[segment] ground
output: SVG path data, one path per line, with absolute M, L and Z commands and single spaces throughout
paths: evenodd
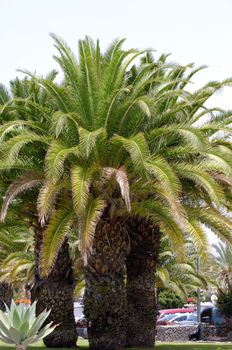
M 197 342 L 185 344 L 181 343 L 163 343 L 157 342 L 156 347 L 157 350 L 223 350 L 225 349 L 232 350 L 232 343 L 222 344 L 224 343 L 199 343 Z M 48 348 L 44 347 L 42 342 L 38 343 L 33 346 L 26 348 L 29 350 L 39 350 L 46 349 Z M 88 345 L 87 341 L 81 339 L 79 340 L 78 341 L 79 349 L 88 349 Z M 8 350 L 15 349 L 15 347 L 6 345 L 2 342 L 0 342 L 0 350 Z M 51 350 L 58 350 L 56 349 L 48 349 Z M 63 348 L 63 350 L 69 350 L 64 348 Z M 132 350 L 137 350 L 135 349 L 129 349 Z M 140 349 L 138 350 L 142 350 L 144 349 Z

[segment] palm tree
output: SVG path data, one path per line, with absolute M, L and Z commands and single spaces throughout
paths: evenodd
M 219 241 L 218 244 L 213 244 L 213 248 L 214 248 L 216 252 L 216 256 L 214 256 L 213 263 L 214 268 L 217 272 L 217 280 L 219 287 L 223 289 L 227 288 L 232 290 L 232 251 L 230 246 L 226 245 Z
M 160 289 L 166 289 L 174 292 L 174 293 L 182 298 L 182 300 L 186 299 L 189 290 L 193 290 L 197 288 L 202 288 L 206 289 L 210 282 L 207 275 L 206 277 L 204 273 L 199 273 L 197 270 L 197 251 L 191 240 L 186 242 L 185 245 L 186 256 L 184 260 L 180 260 L 175 254 L 172 250 L 168 237 L 163 236 L 161 240 L 160 249 L 159 259 L 159 263 L 157 267 L 156 278 L 156 287 L 158 295 Z
M 79 57 L 78 61 L 63 40 L 53 36 L 59 55 L 56 59 L 64 71 L 64 82 L 58 85 L 48 80 L 37 78 L 37 82 L 51 98 L 56 110 L 48 122 L 50 127 L 49 138 L 45 138 L 43 131 L 35 126 L 32 131 L 26 126 L 2 146 L 2 150 L 8 162 L 15 163 L 20 159 L 21 148 L 34 141 L 44 143 L 46 151 L 45 164 L 46 182 L 40 191 L 38 201 L 38 214 L 40 222 L 48 222 L 44 235 L 44 247 L 41 256 L 41 267 L 46 275 L 56 259 L 59 250 L 71 225 L 78 224 L 79 246 L 84 258 L 86 282 L 85 311 L 89 324 L 90 348 L 95 349 L 118 349 L 126 343 L 135 346 L 149 346 L 154 344 L 154 318 L 155 302 L 153 281 L 159 249 L 159 239 L 161 231 L 170 236 L 173 248 L 179 255 L 183 254 L 184 235 L 189 232 L 202 252 L 205 248 L 206 240 L 201 224 L 206 224 L 231 243 L 231 222 L 220 209 L 228 207 L 226 189 L 231 186 L 231 161 L 229 157 L 229 147 L 221 149 L 222 137 L 218 131 L 230 132 L 229 121 L 232 115 L 219 110 L 207 110 L 204 106 L 205 101 L 220 88 L 231 83 L 229 79 L 222 83 L 212 82 L 192 94 L 184 88 L 196 71 L 191 65 L 184 67 L 167 63 L 164 55 L 156 62 L 152 62 L 150 52 L 145 53 L 142 64 L 128 69 L 134 59 L 143 53 L 134 50 L 122 51 L 122 41 L 115 41 L 103 55 L 100 51 L 99 42 L 95 44 L 88 38 L 79 41 Z M 139 299 L 127 298 L 130 303 L 127 318 L 128 332 L 126 341 L 125 322 L 126 293 L 124 284 L 125 262 L 127 266 L 127 284 L 128 298 L 134 293 Z M 148 302 L 152 312 L 147 316 L 146 331 L 139 313 L 135 316 L 136 305 L 143 305 Z M 137 272 L 138 265 L 132 266 L 132 256 L 142 263 L 142 268 Z M 146 335 L 143 339 L 134 335 L 144 331 Z M 142 312 L 150 312 L 145 307 Z M 208 120 L 202 123 L 206 115 Z M 190 74 L 185 74 L 189 68 Z
M 63 346 L 68 347 L 72 347 L 76 345 L 77 336 L 73 311 L 73 293 L 75 285 L 72 270 L 68 241 L 64 241 L 56 263 L 53 268 L 50 274 L 47 278 L 42 278 L 39 269 L 39 259 L 41 248 L 43 233 L 45 229 L 45 224 L 41 224 L 38 219 L 36 204 L 38 193 L 38 187 L 42 185 L 45 181 L 42 167 L 45 154 L 45 149 L 43 145 L 39 143 L 38 137 L 35 147 L 25 146 L 23 156 L 18 162 L 5 161 L 2 153 L 1 171 L 4 187 L 10 186 L 4 196 L 2 211 L 2 220 L 4 220 L 9 204 L 13 202 L 16 195 L 21 194 L 20 199 L 17 199 L 20 208 L 18 211 L 27 223 L 28 227 L 32 229 L 35 242 L 35 275 L 32 291 L 31 289 L 32 300 L 37 299 L 37 314 L 46 308 L 51 308 L 51 313 L 47 322 L 51 319 L 58 324 L 60 324 L 52 334 L 45 338 L 44 342 L 49 347 Z M 22 130 L 25 126 L 29 127 L 30 131 L 27 137 L 32 137 L 34 128 L 40 130 L 42 134 L 41 138 L 47 142 L 46 133 L 46 128 L 47 124 L 46 119 L 52 109 L 52 101 L 40 87 L 31 79 L 26 78 L 22 80 L 17 79 L 11 82 L 11 98 L 9 93 L 2 106 L 2 119 L 1 134 L 3 145 L 6 140 L 10 140 L 15 137 L 19 142 L 20 135 L 19 130 Z M 56 74 L 52 71 L 47 78 L 49 80 L 53 80 Z M 11 264 L 16 263 L 16 257 L 12 257 Z M 13 156 L 16 156 L 18 150 L 14 149 Z M 22 192 L 26 190 L 30 190 L 26 195 Z
M 47 160 L 48 178 L 55 182 L 70 169 L 74 209 L 79 219 L 81 239 L 80 246 L 84 254 L 90 250 L 91 236 L 96 229 L 86 269 L 86 283 L 85 308 L 87 317 L 91 323 L 89 330 L 91 347 L 97 348 L 108 342 L 109 347 L 113 347 L 111 333 L 120 335 L 115 346 L 124 342 L 123 323 L 125 306 L 123 280 L 123 263 L 127 246 L 127 234 L 132 235 L 136 231 L 136 236 L 142 243 L 141 249 L 136 249 L 136 257 L 137 261 L 144 260 L 144 245 L 153 246 L 153 253 L 143 265 L 145 269 L 135 278 L 136 265 L 130 264 L 130 256 L 127 260 L 127 277 L 128 305 L 133 303 L 132 295 L 141 296 L 139 305 L 149 305 L 149 310 L 154 310 L 154 287 L 150 289 L 155 270 L 155 264 L 160 230 L 170 235 L 177 251 L 181 249 L 183 226 L 185 231 L 190 232 L 201 250 L 205 249 L 206 239 L 200 223 L 204 223 L 210 226 L 219 234 L 231 241 L 230 229 L 231 222 L 226 220 L 214 206 L 215 199 L 218 206 L 225 204 L 220 185 L 228 174 L 231 165 L 226 154 L 219 151 L 218 142 L 209 140 L 221 129 L 229 132 L 229 128 L 223 125 L 223 119 L 232 115 L 216 109 L 209 111 L 204 107 L 204 103 L 216 91 L 224 85 L 230 84 L 230 79 L 222 83 L 212 82 L 193 94 L 188 93 L 184 88 L 194 74 L 199 70 L 167 64 L 163 55 L 157 62 L 151 61 L 148 53 L 137 71 L 134 66 L 130 72 L 126 71 L 130 59 L 125 60 L 132 52 L 121 51 L 121 41 L 113 45 L 105 55 L 101 56 L 99 46 L 94 46 L 90 39 L 79 42 L 79 63 L 63 41 L 54 38 L 61 57 L 55 57 L 65 72 L 66 92 L 50 86 L 45 82 L 41 82 L 58 101 L 61 112 L 53 118 L 57 136 L 61 143 L 55 142 L 48 151 Z M 135 301 L 134 305 L 129 306 L 127 329 L 132 329 L 133 334 L 128 333 L 128 339 L 133 339 L 133 346 L 137 346 L 136 334 L 143 333 L 143 338 L 138 345 L 151 345 L 154 341 L 152 316 L 146 315 L 146 320 L 150 320 L 150 328 L 140 315 Z M 130 206 L 128 191 L 129 184 L 132 201 L 131 215 L 134 222 L 143 220 L 140 233 L 127 225 Z M 75 135 L 75 128 L 79 133 L 79 139 L 68 145 L 66 135 L 61 130 L 61 125 L 65 125 L 70 135 Z M 152 221 L 151 230 L 146 244 L 143 234 Z M 149 283 L 144 283 L 143 277 L 150 266 Z M 130 310 L 136 310 L 135 315 L 138 327 L 134 327 L 135 323 L 130 314 Z M 107 325 L 107 316 L 112 308 L 116 313 L 111 312 L 111 325 Z M 99 300 L 103 292 L 105 303 L 96 305 L 95 300 Z M 208 113 L 210 117 L 207 123 L 200 122 Z M 221 228 L 226 221 L 227 233 L 222 232 Z M 124 199 L 127 211 L 121 205 L 121 195 Z M 118 294 L 117 303 L 112 307 L 111 302 Z M 93 216 L 92 225 L 85 221 Z M 131 244 L 131 256 L 135 255 L 134 249 Z M 181 208 L 181 201 L 186 203 L 185 208 Z M 149 295 L 145 304 L 143 295 Z M 120 192 L 115 186 L 118 181 Z M 99 274 L 104 277 L 100 283 Z M 190 73 L 184 76 L 188 68 Z M 76 157 L 71 159 L 70 153 Z M 203 216 L 202 208 L 206 209 Z M 147 301 L 153 301 L 153 305 Z M 127 228 L 126 234 L 123 229 Z
M 214 275 L 216 276 L 217 294 L 217 306 L 219 309 L 225 316 L 226 321 L 228 330 L 231 330 L 232 310 L 232 304 L 231 300 L 232 294 L 232 252 L 230 246 L 226 245 L 219 241 L 217 245 L 215 243 L 213 246 L 216 251 L 216 255 L 214 254 L 212 262 L 212 266 L 214 267 Z
M 199 253 L 203 251 L 207 254 L 207 240 L 201 224 L 209 225 L 219 236 L 230 238 L 228 227 L 232 224 L 228 223 L 227 230 L 223 234 L 223 221 L 227 219 L 220 215 L 219 211 L 214 212 L 213 198 L 208 199 L 209 187 L 213 186 L 214 191 L 218 192 L 214 185 L 223 187 L 222 172 L 217 173 L 211 167 L 217 166 L 212 160 L 220 162 L 230 166 L 227 162 L 229 149 L 225 153 L 219 152 L 220 137 L 215 139 L 218 130 L 223 128 L 222 121 L 229 124 L 231 112 L 225 113 L 220 110 L 217 114 L 217 109 L 208 111 L 204 106 L 204 102 L 223 85 L 213 81 L 192 95 L 183 89 L 190 79 L 199 69 L 191 70 L 189 75 L 184 74 L 191 66 L 182 67 L 178 66 L 165 74 L 170 76 L 184 79 L 169 85 L 170 98 L 161 98 L 161 102 L 156 104 L 155 115 L 160 116 L 152 119 L 152 131 L 154 152 L 165 159 L 178 177 L 182 192 L 180 198 L 187 219 L 184 224 L 184 231 L 189 232 L 199 248 Z M 133 237 L 137 237 L 134 243 L 136 254 L 132 248 L 131 263 L 131 268 L 127 270 L 127 276 L 129 315 L 131 309 L 131 320 L 127 324 L 129 345 L 135 346 L 144 345 L 143 341 L 146 337 L 141 338 L 140 334 L 152 334 L 152 321 L 149 328 L 144 320 L 144 310 L 140 305 L 150 305 L 145 299 L 154 300 L 154 290 L 149 290 L 139 271 L 137 264 L 133 264 L 135 255 L 139 262 L 139 252 L 144 261 L 143 246 L 145 245 L 143 233 L 138 232 L 140 225 L 135 223 Z M 152 251 L 151 235 L 148 235 L 147 245 Z M 157 261 L 158 253 L 157 249 L 153 253 L 153 262 Z M 150 270 L 150 281 L 155 271 L 155 263 Z M 181 100 L 175 96 L 186 94 L 186 100 Z M 163 195 L 171 200 L 171 194 L 163 191 Z M 148 265 L 152 256 L 146 253 Z M 140 209 L 147 209 L 141 200 Z M 205 142 L 205 149 L 201 149 L 201 142 Z M 207 123 L 203 120 L 208 113 Z M 225 205 L 225 201 L 221 201 L 221 205 Z M 167 232 L 167 228 L 163 228 L 163 232 Z M 140 70 L 133 75 L 138 75 Z M 155 87 L 151 86 L 152 92 Z M 148 213 L 147 219 L 151 218 Z M 157 200 L 162 202 L 163 198 Z M 172 239 L 176 239 L 172 234 Z M 137 277 L 137 286 L 135 281 Z M 150 291 L 150 299 L 148 296 Z
M 16 211 L 5 223 L 0 225 L 0 279 L 1 301 L 0 306 L 1 310 L 5 310 L 5 304 L 10 305 L 14 289 L 30 284 L 32 281 L 32 277 L 34 269 L 34 260 L 32 238 L 32 233 L 27 227 L 15 222 L 17 216 Z M 17 219 L 20 223 L 20 218 Z

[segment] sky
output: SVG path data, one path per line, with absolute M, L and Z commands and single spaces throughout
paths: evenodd
M 194 62 L 196 66 L 207 65 L 209 68 L 199 73 L 193 87 L 198 87 L 210 80 L 222 80 L 232 76 L 232 0 L 78 0 L 0 0 L 0 82 L 8 86 L 9 80 L 21 75 L 15 71 L 19 69 L 25 69 L 44 75 L 52 69 L 58 67 L 52 57 L 56 53 L 52 39 L 48 34 L 52 32 L 63 38 L 73 50 L 77 52 L 77 41 L 87 35 L 95 39 L 99 38 L 104 51 L 114 38 L 127 38 L 124 48 L 153 48 L 157 57 L 163 53 L 171 53 L 170 60 L 183 64 Z M 232 109 L 232 90 L 228 88 L 217 94 L 209 104 Z
M 17 75 L 16 70 L 25 68 L 39 74 L 45 74 L 54 67 L 58 68 L 52 57 L 55 52 L 52 39 L 48 34 L 52 32 L 63 38 L 70 45 L 74 52 L 77 51 L 77 41 L 87 35 L 95 39 L 100 39 L 102 49 L 105 50 L 111 41 L 116 38 L 126 38 L 125 48 L 135 47 L 140 49 L 149 48 L 155 48 L 157 56 L 163 53 L 171 53 L 170 60 L 183 64 L 194 62 L 197 66 L 206 64 L 209 68 L 198 74 L 197 80 L 193 88 L 201 85 L 210 80 L 220 80 L 232 76 L 232 47 L 231 43 L 232 27 L 231 15 L 232 11 L 232 0 L 78 0 L 0 0 L 0 82 L 6 85 Z M 230 89 L 225 89 L 211 102 L 225 108 L 232 108 L 231 93 Z

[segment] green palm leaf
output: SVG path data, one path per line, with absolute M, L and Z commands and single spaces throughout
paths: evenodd
M 103 136 L 105 132 L 103 128 L 98 129 L 91 132 L 82 128 L 79 128 L 79 134 L 80 138 L 79 143 L 79 149 L 82 156 L 82 157 L 87 158 L 89 157 L 96 144 L 97 139 L 101 136 Z
M 87 263 L 87 258 L 90 253 L 91 255 L 91 251 L 92 243 L 96 227 L 105 207 L 105 202 L 102 200 L 98 198 L 94 199 L 94 198 L 89 197 L 84 214 L 80 218 L 79 224 L 80 232 L 79 248 L 82 253 L 83 257 L 85 263 Z
M 2 206 L 1 213 L 1 221 L 4 221 L 8 208 L 9 205 L 18 194 L 31 188 L 35 186 L 37 186 L 41 184 L 44 180 L 43 174 L 34 172 L 30 172 L 19 176 L 9 187 L 4 199 Z
M 65 181 L 54 184 L 50 182 L 46 182 L 40 189 L 37 201 L 37 208 L 39 219 L 40 222 L 42 226 L 45 224 L 46 220 L 50 215 L 54 207 L 55 202 L 58 195 L 61 190 L 69 187 L 69 183 L 68 181 Z
M 63 144 L 58 141 L 53 141 L 49 147 L 46 155 L 45 162 L 45 168 L 46 178 L 50 181 L 54 183 L 55 183 L 62 177 L 64 170 L 64 163 L 67 157 L 71 154 L 75 153 L 79 153 L 79 151 L 78 147 L 74 147 L 68 148 Z
M 47 276 L 49 273 L 55 262 L 60 248 L 64 240 L 66 235 L 70 228 L 73 218 L 73 213 L 70 207 L 58 210 L 52 215 L 48 225 L 44 233 L 43 240 L 43 246 L 41 251 L 40 260 L 41 271 L 43 276 Z
M 51 140 L 49 137 L 41 136 L 31 132 L 27 131 L 27 132 L 18 135 L 11 138 L 6 142 L 4 144 L 1 149 L 2 153 L 3 154 L 2 159 L 10 164 L 14 164 L 17 160 L 19 155 L 19 153 L 24 146 L 29 144 L 30 143 L 38 142 L 47 145 L 49 144 Z
M 130 155 L 134 167 L 139 173 L 143 173 L 146 172 L 145 166 L 144 162 L 146 161 L 150 154 L 147 142 L 143 134 L 141 133 L 140 133 L 128 139 L 118 135 L 113 137 L 113 141 L 122 143 L 123 146 Z
M 78 215 L 83 213 L 86 207 L 87 203 L 90 193 L 90 186 L 94 171 L 96 170 L 96 167 L 89 168 L 87 167 L 85 168 L 77 165 L 72 168 L 71 176 L 72 188 L 72 194 L 74 210 Z

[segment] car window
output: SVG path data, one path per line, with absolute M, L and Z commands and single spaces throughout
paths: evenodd
M 176 318 L 172 320 L 176 322 L 185 321 L 187 319 L 187 315 L 182 315 L 184 316 L 182 316 L 176 317 Z
M 197 321 L 197 314 L 190 314 L 187 319 L 189 321 Z
M 159 319 L 159 321 L 167 321 L 172 319 L 177 316 L 174 314 L 169 314 Z

